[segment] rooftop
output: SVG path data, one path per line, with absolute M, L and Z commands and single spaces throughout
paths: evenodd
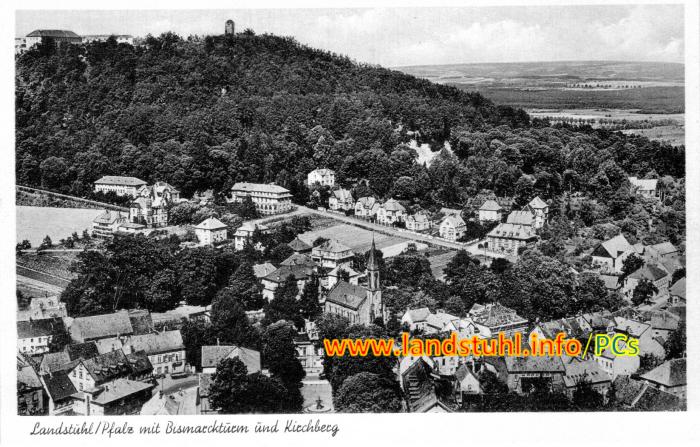
M 259 192 L 281 194 L 288 194 L 291 192 L 289 190 L 278 185 L 270 184 L 263 184 L 243 182 L 238 182 L 232 187 L 232 191 L 237 192 Z
M 104 176 L 94 182 L 96 184 L 119 185 L 139 187 L 148 183 L 144 181 L 135 177 L 121 176 Z
M 535 232 L 532 226 L 507 223 L 501 223 L 493 229 L 488 234 L 489 237 L 514 239 L 527 241 L 536 238 Z
M 330 302 L 353 310 L 358 310 L 366 299 L 367 293 L 366 289 L 358 285 L 353 285 L 340 279 L 329 293 L 326 302 Z
M 531 211 L 523 210 L 513 211 L 507 216 L 507 224 L 522 225 L 528 226 L 532 226 L 534 222 L 534 216 Z
M 687 384 L 686 377 L 686 358 L 679 358 L 666 361 L 652 370 L 640 376 L 641 379 L 667 387 L 685 386 Z
M 68 30 L 57 30 L 40 29 L 32 31 L 25 37 L 43 37 L 66 38 L 79 38 L 81 37 L 72 31 Z
M 635 250 L 622 234 L 620 234 L 606 241 L 601 243 L 593 250 L 592 255 L 594 256 L 616 258 L 626 252 Z
M 202 353 L 201 358 L 202 364 L 202 368 L 216 367 L 221 360 L 228 358 L 238 358 L 244 363 L 248 370 L 248 374 L 252 374 L 261 371 L 261 365 L 260 352 L 250 349 L 233 345 L 210 345 L 208 346 L 202 346 Z
M 183 339 L 179 329 L 141 335 L 133 335 L 126 343 L 131 346 L 133 351 L 139 351 L 144 350 L 146 354 L 150 355 L 185 349 Z
M 494 200 L 486 200 L 481 206 L 479 209 L 481 211 L 498 211 L 502 210 L 502 207 Z
M 196 229 L 209 230 L 213 230 L 226 229 L 227 225 L 222 222 L 214 217 L 210 217 L 194 227 Z
M 71 326 L 71 334 L 83 340 L 112 337 L 115 336 L 132 334 L 133 330 L 129 316 L 127 311 L 120 311 L 115 313 L 75 318 Z

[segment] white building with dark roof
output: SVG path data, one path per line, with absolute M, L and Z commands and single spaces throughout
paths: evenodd
M 75 318 L 70 326 L 70 334 L 73 341 L 79 343 L 108 338 L 132 335 L 134 332 L 129 315 L 128 311 L 123 310 L 113 313 Z
M 419 212 L 412 215 L 407 216 L 405 220 L 406 224 L 406 229 L 417 232 L 426 231 L 432 228 L 432 222 L 424 212 Z
M 95 192 L 101 192 L 105 193 L 112 192 L 119 196 L 130 196 L 135 198 L 138 196 L 138 192 L 141 187 L 148 183 L 135 177 L 121 176 L 104 176 L 94 182 L 95 188 Z
M 26 34 L 25 41 L 26 49 L 30 49 L 35 45 L 42 42 L 47 38 L 53 39 L 57 44 L 62 43 L 78 44 L 82 42 L 82 38 L 71 30 L 60 30 L 38 29 Z
M 630 255 L 637 252 L 634 248 L 626 239 L 622 233 L 612 238 L 597 245 L 594 249 L 591 255 L 593 264 L 600 266 L 603 272 L 621 273 L 624 260 Z
M 115 232 L 117 232 L 121 225 L 127 222 L 127 216 L 118 211 L 110 210 L 106 210 L 93 219 L 92 235 L 97 238 L 104 239 L 111 238 Z
M 307 185 L 310 187 L 316 185 L 326 186 L 333 187 L 335 184 L 335 171 L 325 168 L 319 168 L 310 172 L 307 176 Z
M 263 215 L 269 215 L 287 212 L 291 210 L 291 200 L 292 196 L 289 190 L 280 186 L 272 184 L 263 184 L 243 182 L 238 182 L 232 188 L 232 197 L 231 202 L 242 202 L 249 197 L 252 201 L 259 213 Z
M 352 249 L 335 239 L 331 239 L 312 249 L 311 258 L 321 267 L 327 269 L 333 269 L 340 266 L 347 267 L 351 266 L 354 255 Z
M 463 237 L 466 233 L 466 224 L 459 214 L 447 214 L 439 225 L 439 236 L 445 239 L 454 242 Z
M 202 347 L 201 362 L 201 366 L 203 374 L 212 374 L 216 372 L 216 368 L 220 361 L 231 358 L 239 358 L 247 368 L 249 374 L 261 372 L 261 359 L 259 351 L 233 345 L 208 345 Z
M 535 242 L 537 238 L 534 227 L 526 225 L 521 225 L 509 223 L 501 223 L 493 229 L 487 235 L 487 241 L 485 244 L 485 250 L 501 254 L 516 257 L 519 255 L 519 248 Z
M 336 211 L 341 210 L 345 211 L 350 210 L 354 208 L 354 201 L 352 195 L 350 191 L 346 189 L 337 189 L 332 191 L 329 200 L 329 208 Z
M 495 200 L 486 200 L 481 206 L 478 211 L 478 218 L 480 222 L 496 221 L 500 221 L 502 217 L 502 213 L 503 209 Z
M 147 334 L 130 336 L 125 343 L 129 348 L 131 352 L 140 351 L 144 351 L 153 367 L 154 374 L 168 374 L 185 372 L 186 360 L 186 356 L 185 347 L 180 330 L 172 330 L 170 331 L 156 332 Z
M 535 198 L 531 200 L 525 208 L 533 213 L 534 218 L 534 222 L 533 224 L 536 229 L 542 228 L 547 220 L 549 211 L 549 205 L 537 195 Z
M 195 234 L 200 244 L 205 245 L 211 245 L 225 241 L 227 238 L 227 225 L 214 217 L 210 217 L 194 227 Z
M 365 219 L 369 219 L 373 218 L 377 215 L 380 205 L 378 201 L 373 197 L 369 196 L 359 198 L 355 203 L 355 216 L 360 217 Z
M 392 225 L 404 221 L 406 216 L 406 208 L 394 199 L 388 199 L 385 203 L 381 204 L 377 210 L 377 222 L 384 225 Z

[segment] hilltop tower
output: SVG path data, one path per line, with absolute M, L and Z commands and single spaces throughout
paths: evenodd
M 380 278 L 379 265 L 375 255 L 376 248 L 375 246 L 374 235 L 373 237 L 366 268 L 367 282 L 367 301 L 369 305 L 369 323 L 373 322 L 376 318 L 381 317 L 386 323 L 387 319 L 386 311 L 383 304 Z
M 233 20 L 230 19 L 226 21 L 225 26 L 225 35 L 229 35 L 233 36 L 235 33 L 235 24 Z

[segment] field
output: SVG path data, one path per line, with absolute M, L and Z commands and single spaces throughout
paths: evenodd
M 40 245 L 45 236 L 49 236 L 54 243 L 69 236 L 74 232 L 81 234 L 84 229 L 91 230 L 93 219 L 104 211 L 92 209 L 16 206 L 16 232 L 17 242 L 28 239 L 34 248 Z
M 319 237 L 330 239 L 336 239 L 349 247 L 356 253 L 363 253 L 370 249 L 372 238 L 372 232 L 349 224 L 338 224 L 331 226 L 325 226 L 322 228 L 315 228 L 311 231 L 300 234 L 299 238 L 306 243 L 310 245 Z M 407 239 L 391 236 L 379 233 L 374 233 L 374 237 L 376 246 L 379 250 L 386 251 L 385 257 L 394 256 L 403 249 L 399 249 L 409 241 Z

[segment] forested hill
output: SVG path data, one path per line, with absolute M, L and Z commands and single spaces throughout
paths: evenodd
M 598 175 L 605 161 L 612 161 L 629 174 L 644 175 L 652 168 L 660 175 L 683 176 L 683 150 L 619 134 L 534 127 L 523 111 L 495 105 L 476 93 L 468 93 L 379 67 L 358 64 L 347 58 L 298 44 L 294 39 L 246 32 L 235 36 L 213 36 L 183 40 L 172 33 L 146 39 L 144 45 L 136 47 L 111 41 L 58 47 L 50 41 L 16 58 L 16 124 L 17 182 L 84 196 L 90 195 L 93 181 L 106 174 L 135 176 L 147 181 L 164 180 L 180 188 L 185 196 L 201 190 L 227 191 L 236 180 L 275 182 L 288 188 L 301 200 L 307 192 L 303 186 L 306 174 L 316 167 L 336 168 L 340 182 L 351 186 L 352 180 L 369 179 L 370 193 L 427 205 L 460 204 L 483 188 L 501 195 L 514 195 L 516 182 L 524 175 L 541 186 L 545 198 L 554 196 L 564 187 L 563 176 L 567 169 L 579 169 L 577 182 L 597 181 L 590 189 L 600 194 L 600 181 L 614 189 L 621 186 Z M 441 160 L 429 169 L 415 162 L 415 155 L 403 144 L 415 138 L 439 148 L 448 138 L 457 157 Z M 572 152 L 581 147 L 587 150 L 572 160 Z

